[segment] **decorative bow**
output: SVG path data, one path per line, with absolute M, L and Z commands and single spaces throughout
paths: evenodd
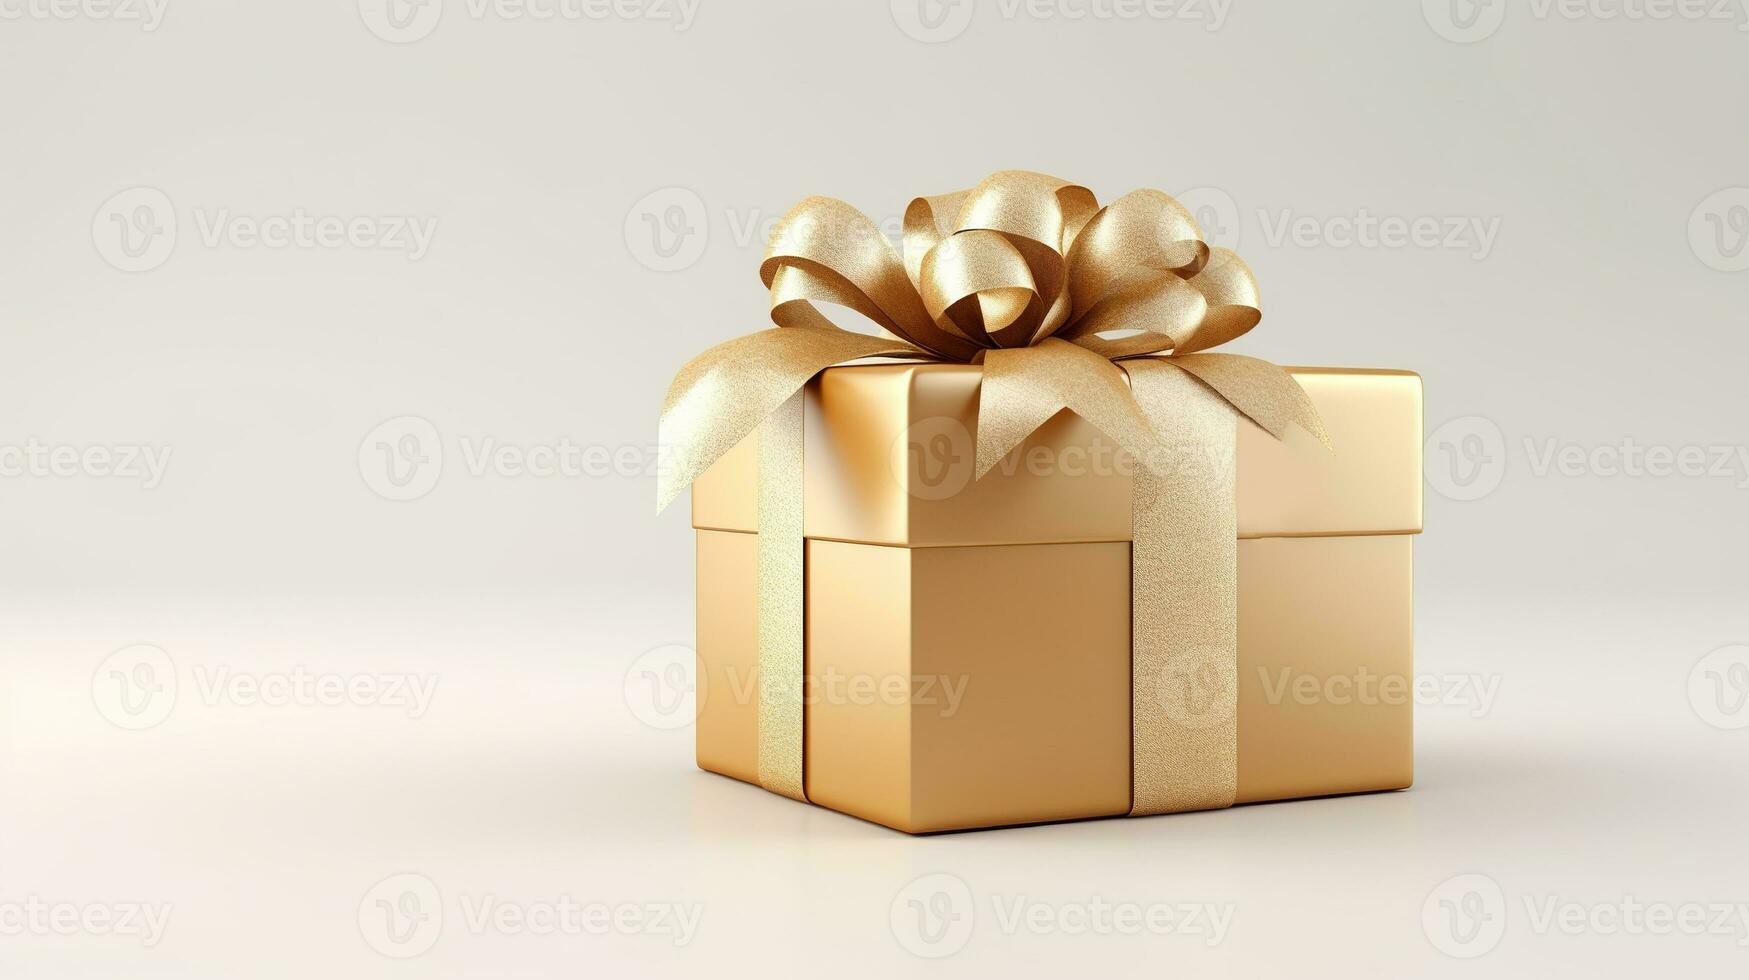
M 658 479 L 659 510 L 823 369 L 867 357 L 983 364 L 975 472 L 980 477 L 1046 420 L 1068 407 L 1143 461 L 1173 426 L 1133 393 L 1142 374 L 1188 372 L 1243 415 L 1279 438 L 1293 421 L 1329 445 L 1324 426 L 1301 387 L 1285 370 L 1257 358 L 1203 352 L 1241 336 L 1261 321 L 1259 290 L 1250 268 L 1229 249 L 1208 247 L 1188 209 L 1156 190 L 1136 190 L 1101 207 L 1087 188 L 1028 171 L 1002 171 L 967 191 L 913 199 L 905 213 L 902 257 L 868 217 L 840 200 L 811 196 L 792 209 L 776 227 L 759 275 L 770 291 L 773 328 L 710 348 L 684 367 L 670 387 L 661 415 L 660 441 L 669 461 Z M 818 310 L 820 302 L 850 308 L 880 327 L 880 336 L 845 331 Z

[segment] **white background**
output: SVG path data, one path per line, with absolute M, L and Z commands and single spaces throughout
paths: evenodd
M 724 3 L 532 8 L 392 0 L 134 5 L 0 1 L 0 736 L 0 969 L 15 977 L 458 976 L 901 974 L 1253 976 L 1285 972 L 1539 976 L 1576 962 L 1592 975 L 1740 973 L 1749 957 L 1747 912 L 1724 935 L 1632 935 L 1610 906 L 1749 902 L 1743 771 L 1749 744 L 1749 544 L 1744 309 L 1749 282 L 1748 35 L 1741 7 L 1411 2 L 971 5 Z M 1236 349 L 1282 363 L 1396 367 L 1425 375 L 1430 439 L 1427 532 L 1418 544 L 1418 670 L 1441 681 L 1495 684 L 1489 705 L 1446 698 L 1418 712 L 1418 785 L 1407 793 L 917 840 L 699 772 L 643 673 L 693 636 L 691 535 L 682 506 L 655 517 L 649 459 L 662 390 L 687 356 L 764 324 L 760 229 L 806 194 L 836 195 L 890 222 L 913 194 L 947 192 L 1016 166 L 1058 173 L 1110 197 L 1144 185 L 1183 194 L 1258 271 L 1267 317 Z M 997 911 L 1022 898 L 1060 920 L 1088 903 L 1211 904 L 1232 917 L 1223 937 L 1010 931 Z M 648 924 L 542 937 L 468 921 L 485 900 L 528 910 L 566 897 L 620 911 L 677 907 L 702 916 L 685 944 Z M 435 688 L 423 710 L 369 690 L 323 703 L 263 703 L 246 685 L 302 676 L 350 684 L 410 676 Z M 171 907 L 156 944 L 94 926 L 32 926 L 32 903 Z M 514 460 L 560 446 L 623 457 L 595 474 L 530 476 Z M 1454 245 L 1376 241 L 1366 223 L 1429 218 L 1464 229 Z M 249 234 L 302 214 L 347 231 L 268 248 Z M 1725 460 L 1718 474 L 1645 471 L 1646 446 Z M 170 454 L 159 476 L 113 472 L 91 449 Z M 907 903 L 940 892 L 959 919 L 936 943 Z M 383 932 L 404 892 L 422 900 L 428 931 Z M 1573 934 L 1537 925 L 1551 899 L 1587 914 Z M 394 231 L 409 219 L 431 236 L 421 249 Z M 1481 913 L 1475 935 L 1439 901 Z M 476 465 L 480 452 L 506 445 L 511 463 Z

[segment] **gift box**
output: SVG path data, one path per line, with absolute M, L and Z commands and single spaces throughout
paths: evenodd
M 1213 350 L 1260 322 L 1260 296 L 1252 271 L 1232 252 L 1207 245 L 1188 210 L 1160 191 L 1136 190 L 1102 206 L 1087 188 L 1041 174 L 1008 170 L 966 191 L 912 200 L 897 250 L 861 212 L 828 198 L 807 198 L 780 221 L 760 269 L 776 328 L 724 342 L 686 364 L 663 405 L 658 508 L 692 486 L 698 581 L 697 756 L 702 769 L 916 834 L 1119 815 L 1178 813 L 1272 800 L 1406 788 L 1412 779 L 1412 537 L 1421 531 L 1421 383 L 1411 372 L 1283 367 Z M 817 308 L 839 305 L 872 320 L 873 334 L 843 330 Z
M 1094 427 L 1069 411 L 1055 416 L 980 480 L 970 473 L 981 370 L 959 365 L 883 365 L 829 369 L 807 387 L 805 409 L 806 663 L 805 794 L 813 803 L 912 833 L 1124 815 L 1131 807 L 1131 501 L 1135 463 Z M 1422 392 L 1418 375 L 1398 371 L 1291 368 L 1328 427 L 1333 454 L 1299 431 L 1280 442 L 1247 421 L 1226 463 L 1236 464 L 1238 560 L 1238 794 L 1240 803 L 1406 788 L 1412 782 L 1412 541 L 1421 528 Z M 707 771 L 758 783 L 757 433 L 730 451 L 693 484 L 692 520 L 697 532 L 698 765 Z

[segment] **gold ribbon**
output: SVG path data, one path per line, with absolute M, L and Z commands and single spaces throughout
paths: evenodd
M 1278 438 L 1297 423 L 1329 445 L 1323 425 L 1305 392 L 1286 370 L 1259 359 L 1204 352 L 1244 334 L 1261 320 L 1259 292 L 1251 271 L 1232 251 L 1207 246 L 1190 212 L 1164 192 L 1138 189 L 1101 207 L 1089 189 L 1038 173 L 1004 170 L 966 191 L 914 199 L 905 211 L 902 255 L 867 217 L 841 201 L 814 196 L 798 204 L 778 224 L 760 270 L 777 327 L 720 344 L 686 364 L 669 388 L 660 420 L 659 511 L 728 450 L 759 429 L 759 781 L 774 792 L 805 800 L 803 757 L 804 609 L 801 388 L 826 368 L 874 357 L 982 364 L 975 474 L 981 476 L 1060 410 L 1077 413 L 1139 459 L 1132 510 L 1133 808 L 1135 815 L 1228 807 L 1237 794 L 1237 535 L 1233 455 L 1237 418 L 1248 418 Z M 816 305 L 844 306 L 876 324 L 878 336 L 843 330 Z M 1189 450 L 1226 464 L 1185 467 Z

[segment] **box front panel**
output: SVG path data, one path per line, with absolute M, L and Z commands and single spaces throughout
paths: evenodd
M 811 801 L 913 833 L 1123 814 L 1129 810 L 1129 545 L 1112 543 L 912 549 L 811 540 L 808 591 L 808 794 Z
M 1240 544 L 1240 803 L 1406 788 L 1413 780 L 1413 660 L 1412 535 L 1243 540 Z
M 757 535 L 744 533 L 703 530 L 696 532 L 697 576 L 697 689 L 699 693 L 696 735 L 697 763 L 702 769 L 756 783 L 758 770 L 757 663 Z
M 954 829 L 1127 814 L 1131 806 L 1130 721 L 1130 545 L 1126 542 L 913 549 L 913 668 L 935 682 L 939 696 L 913 710 L 913 811 L 921 830 Z

